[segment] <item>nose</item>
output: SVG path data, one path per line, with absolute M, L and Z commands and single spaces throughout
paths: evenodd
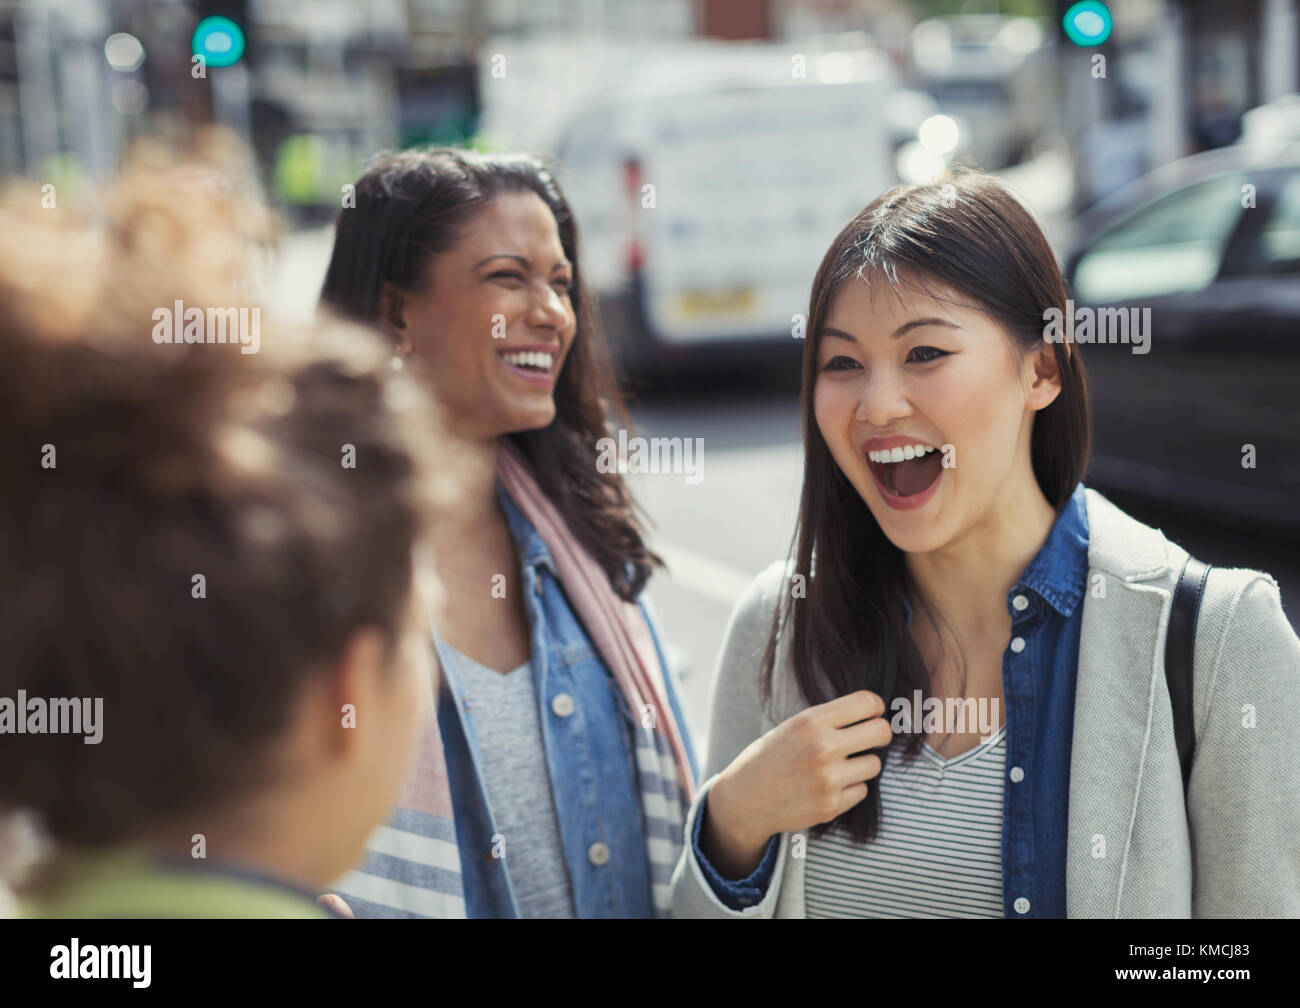
M 864 370 L 860 388 L 859 400 L 855 415 L 855 420 L 878 431 L 886 430 L 897 421 L 911 416 L 913 408 L 909 398 L 905 380 L 896 368 L 885 367 Z
M 567 327 L 573 317 L 570 308 L 553 286 L 548 284 L 540 296 L 534 299 L 528 316 L 529 324 L 536 328 L 560 331 Z

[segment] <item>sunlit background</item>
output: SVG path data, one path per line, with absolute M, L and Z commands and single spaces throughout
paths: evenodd
M 1097 437 L 1091 481 L 1209 562 L 1266 568 L 1277 575 L 1294 621 L 1300 574 L 1292 543 L 1300 521 L 1300 97 L 1300 0 L 1123 0 L 1082 3 L 984 0 L 250 0 L 243 2 L 38 0 L 0 4 L 0 172 L 54 185 L 63 198 L 111 175 L 131 139 L 202 121 L 225 124 L 253 150 L 265 190 L 289 224 L 274 289 L 286 310 L 307 313 L 315 303 L 344 189 L 376 150 L 436 142 L 533 151 L 553 158 L 580 222 L 586 271 L 646 434 L 704 438 L 703 480 L 665 473 L 632 477 L 672 571 L 651 589 L 684 673 L 694 724 L 703 729 L 708 681 L 728 611 L 748 578 L 789 547 L 801 466 L 795 376 L 810 279 L 830 240 L 851 215 L 896 181 L 926 181 L 957 161 L 995 171 L 1038 216 L 1081 303 L 1153 308 L 1152 352 L 1138 357 L 1127 347 L 1090 347 Z M 1241 465 L 1244 444 L 1257 447 L 1257 467 Z

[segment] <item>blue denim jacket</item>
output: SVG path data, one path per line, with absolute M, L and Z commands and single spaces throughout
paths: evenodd
M 1079 483 L 1057 519 L 1045 543 L 1007 595 L 1006 604 L 1012 620 L 1011 643 L 1003 658 L 1003 680 L 1007 717 L 1007 780 L 1004 794 L 1002 848 L 1004 916 L 1010 918 L 1065 918 L 1065 875 L 1069 783 L 1083 598 L 1087 581 L 1089 533 L 1084 486 Z M 695 855 L 714 893 L 728 908 L 742 909 L 760 902 L 768 887 L 775 864 L 778 836 L 770 839 L 759 866 L 743 880 L 727 880 L 705 859 L 700 844 L 701 827 L 707 813 L 707 795 L 691 836 Z M 1013 649 L 1017 639 L 1025 643 L 1021 651 Z
M 622 694 L 569 605 L 546 543 L 498 483 L 497 491 L 521 560 L 521 582 L 531 635 L 531 657 L 552 792 L 576 915 L 583 918 L 654 917 L 643 821 L 634 762 L 633 732 L 637 724 Z M 468 917 L 475 918 L 517 917 L 516 902 L 504 861 L 493 856 L 494 819 L 477 767 L 481 759 L 472 710 L 466 708 L 453 661 L 441 661 L 446 685 L 437 713 L 449 776 Z M 652 608 L 644 595 L 638 603 L 645 612 L 665 676 L 668 699 L 680 726 L 694 775 L 699 772 L 673 673 L 667 665 Z M 572 712 L 563 717 L 551 706 L 556 697 L 566 694 L 573 700 Z

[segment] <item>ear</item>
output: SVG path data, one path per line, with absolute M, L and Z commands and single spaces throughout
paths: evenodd
M 1031 354 L 1026 364 L 1030 368 L 1028 394 L 1026 405 L 1029 409 L 1037 411 L 1045 408 L 1057 398 L 1062 388 L 1060 369 L 1056 358 L 1054 345 L 1044 341 L 1037 351 Z
M 380 294 L 379 306 L 380 322 L 393 339 L 397 352 L 404 356 L 411 352 L 411 339 L 406 317 L 406 304 L 404 292 L 386 280 Z

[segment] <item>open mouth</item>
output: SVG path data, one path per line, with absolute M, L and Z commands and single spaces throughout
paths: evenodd
M 500 354 L 503 361 L 514 368 L 537 375 L 545 375 L 550 373 L 554 366 L 555 357 L 552 353 L 541 351 L 521 351 L 517 352 L 504 352 Z
M 930 489 L 942 475 L 943 455 L 934 447 L 919 443 L 899 448 L 867 451 L 868 465 L 882 489 L 894 497 L 904 499 L 916 496 Z

